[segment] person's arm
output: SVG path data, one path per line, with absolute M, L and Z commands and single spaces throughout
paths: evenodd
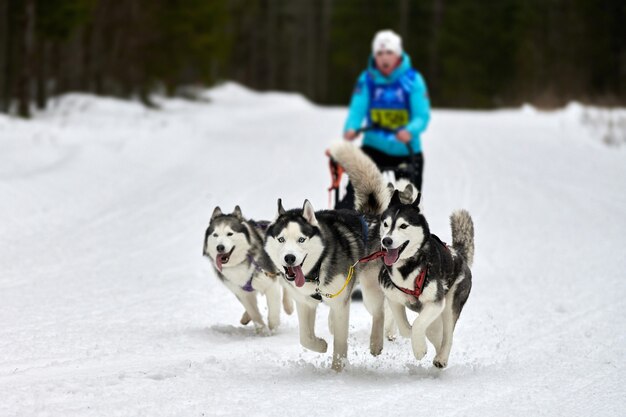
M 350 131 L 354 132 L 362 126 L 363 119 L 365 118 L 369 107 L 369 90 L 366 79 L 367 75 L 364 71 L 357 81 L 351 100 L 347 117 L 344 128 L 344 135 Z
M 410 99 L 411 111 L 412 117 L 406 129 L 411 135 L 411 137 L 416 137 L 426 129 L 430 119 L 430 101 L 428 95 L 427 88 L 423 78 L 419 73 L 417 73 L 411 90 Z

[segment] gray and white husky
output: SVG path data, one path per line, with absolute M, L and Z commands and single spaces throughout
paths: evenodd
M 356 279 L 347 281 L 350 267 L 356 264 L 354 272 L 362 288 L 364 305 L 373 317 L 370 345 L 370 353 L 377 356 L 383 349 L 384 319 L 384 297 L 378 282 L 380 262 L 357 263 L 359 259 L 380 248 L 379 217 L 388 204 L 390 195 L 386 185 L 376 166 L 369 158 L 342 154 L 345 148 L 340 147 L 334 149 L 338 160 L 349 164 L 353 173 L 350 180 L 359 187 L 355 197 L 357 210 L 332 210 L 316 211 L 307 199 L 301 209 L 285 210 L 278 199 L 278 216 L 267 229 L 265 249 L 273 262 L 283 275 L 283 283 L 296 302 L 299 322 L 300 343 L 305 347 L 316 352 L 327 352 L 327 342 L 315 335 L 316 308 L 323 300 L 330 308 L 329 324 L 333 337 L 333 354 L 332 369 L 341 370 L 347 358 L 350 298 Z
M 379 280 L 401 334 L 411 338 L 412 349 L 417 360 L 421 360 L 427 352 L 426 336 L 434 346 L 436 353 L 433 363 L 436 367 L 443 368 L 447 365 L 452 343 L 454 328 L 471 290 L 472 276 L 470 269 L 474 253 L 474 229 L 472 219 L 466 210 L 455 211 L 450 218 L 452 233 L 452 243 L 451 247 L 442 242 L 437 236 L 431 233 L 428 224 L 419 207 L 420 196 L 411 204 L 402 203 L 397 191 L 392 197 L 389 207 L 382 215 L 380 228 L 381 242 L 385 254 L 383 260 L 385 266 L 381 269 Z M 405 307 L 419 313 L 412 325 L 408 322 Z
M 252 320 L 258 331 L 265 330 L 266 326 L 257 304 L 257 293 L 265 294 L 267 300 L 269 329 L 274 331 L 280 322 L 281 287 L 279 283 L 276 269 L 263 248 L 264 236 L 263 228 L 267 223 L 246 220 L 237 205 L 232 214 L 224 214 L 218 206 L 214 209 L 209 225 L 205 233 L 203 255 L 209 258 L 216 271 L 217 276 L 237 298 L 245 308 L 245 312 L 240 322 L 245 325 Z M 285 293 L 283 297 L 283 309 L 290 315 L 293 311 L 293 305 L 289 295 Z

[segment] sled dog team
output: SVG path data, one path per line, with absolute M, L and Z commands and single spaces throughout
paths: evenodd
M 267 327 L 257 305 L 257 293 L 267 296 L 268 315 L 267 325 L 271 331 L 279 325 L 281 304 L 287 315 L 292 313 L 294 299 L 298 316 L 300 342 L 305 348 L 322 353 L 327 351 L 327 342 L 315 334 L 316 308 L 322 301 L 330 308 L 328 324 L 333 337 L 332 369 L 342 370 L 347 358 L 351 292 L 357 280 L 361 287 L 364 305 L 372 317 L 370 352 L 375 356 L 381 353 L 385 334 L 391 339 L 396 324 L 402 337 L 410 338 L 416 360 L 421 360 L 427 352 L 426 337 L 437 351 L 433 363 L 438 368 L 446 367 L 451 349 L 455 325 L 471 290 L 471 267 L 474 250 L 474 235 L 472 219 L 466 211 L 460 209 L 451 215 L 452 244 L 447 245 L 431 232 L 420 205 L 421 194 L 409 184 L 398 190 L 387 184 L 376 166 L 358 147 L 346 142 L 333 145 L 330 150 L 331 157 L 345 169 L 355 189 L 355 210 L 328 210 L 316 211 L 307 199 L 301 209 L 286 210 L 279 198 L 276 218 L 271 222 L 256 222 L 246 219 L 237 205 L 233 213 L 225 214 L 216 206 L 205 234 L 203 254 L 211 260 L 219 278 L 235 295 L 246 309 L 240 321 L 244 325 L 251 321 L 260 330 Z M 419 314 L 412 324 L 408 322 L 406 308 Z M 385 319 L 385 309 L 393 316 Z

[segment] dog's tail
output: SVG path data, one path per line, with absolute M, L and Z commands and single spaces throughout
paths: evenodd
M 474 227 L 472 219 L 469 213 L 465 210 L 457 210 L 450 217 L 450 221 L 452 233 L 452 245 L 455 250 L 463 256 L 469 266 L 471 266 L 473 262 L 474 252 Z
M 332 145 L 329 150 L 330 155 L 338 164 L 342 166 L 348 175 L 355 190 L 355 206 L 356 210 L 364 214 L 377 215 L 382 213 L 388 206 L 390 198 L 390 194 L 385 183 L 384 178 L 374 162 L 364 153 L 359 148 L 348 142 L 339 142 Z

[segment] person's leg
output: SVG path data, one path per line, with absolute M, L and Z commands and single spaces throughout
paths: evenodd
M 392 169 L 397 166 L 406 159 L 403 157 L 398 157 L 389 155 L 382 152 L 376 149 L 371 147 L 363 146 L 362 149 L 365 154 L 369 156 L 378 167 L 382 171 Z
M 354 189 L 351 183 L 352 182 L 348 182 L 346 189 L 346 193 L 344 197 L 341 201 L 336 201 L 334 209 L 354 209 L 355 200 Z
M 409 156 L 404 158 L 398 165 L 405 165 L 396 169 L 394 172 L 396 179 L 404 178 L 410 181 L 414 184 L 419 191 L 423 190 L 422 189 L 423 170 L 424 162 L 423 155 L 421 152 L 411 157 Z

